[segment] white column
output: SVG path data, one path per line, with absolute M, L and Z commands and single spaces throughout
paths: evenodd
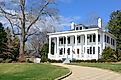
M 98 52 L 98 31 L 94 34 L 96 34 L 96 43 L 95 50 L 96 58 L 97 60 L 99 55 Z
M 103 47 L 102 45 L 102 50 L 105 49 L 105 33 L 102 33 L 102 41 Z M 100 37 L 100 39 L 101 39 L 101 38 Z
M 85 43 L 85 50 L 84 57 L 86 60 L 87 56 L 87 34 L 85 34 L 85 41 L 84 39 Z
M 68 50 L 67 45 L 68 41 L 67 40 L 67 36 L 65 36 L 66 38 L 65 50 L 65 55 L 63 55 L 67 57 L 65 58 L 68 58 L 67 48 Z
M 77 46 L 77 35 L 75 35 L 75 46 Z
M 56 60 L 58 60 L 59 54 L 59 47 L 58 49 L 59 43 L 59 37 L 55 37 L 57 38 L 57 42 L 56 47 L 57 45 L 56 52 Z
M 75 50 L 75 54 L 77 58 L 78 57 L 77 52 L 77 35 L 74 35 L 75 39 L 75 48 L 74 46 Z
M 50 58 L 51 52 L 51 37 L 49 37 L 49 49 L 48 58 Z

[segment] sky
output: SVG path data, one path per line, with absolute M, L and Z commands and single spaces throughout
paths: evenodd
M 58 1 L 56 5 L 56 8 L 59 10 L 58 15 L 60 18 L 61 22 L 59 23 L 62 23 L 58 25 L 58 24 L 55 25 L 60 27 L 59 30 L 66 30 L 70 29 L 70 26 L 71 22 L 75 22 L 77 24 L 81 23 L 82 24 L 86 25 L 97 24 L 97 17 L 103 18 L 102 19 L 103 23 L 103 26 L 104 28 L 109 20 L 110 15 L 112 12 L 113 11 L 117 10 L 121 10 L 121 0 L 56 0 Z M 2 1 L 6 1 L 6 2 L 9 0 L 4 0 Z M 53 22 L 54 26 L 56 22 Z M 2 0 L 0 0 L 1 2 Z
M 73 22 L 77 23 L 88 24 L 93 24 L 92 18 L 98 17 L 102 18 L 103 22 L 104 27 L 105 26 L 109 20 L 110 16 L 110 15 L 112 12 L 113 11 L 117 10 L 121 10 L 121 0 L 59 0 L 59 4 L 58 2 L 57 7 L 59 10 L 59 15 L 62 17 L 64 17 L 62 18 L 67 20 L 65 21 L 63 22 L 66 24 L 66 21 L 68 22 L 67 23 Z M 66 27 L 67 25 L 65 25 L 65 30 L 67 28 L 69 27 Z

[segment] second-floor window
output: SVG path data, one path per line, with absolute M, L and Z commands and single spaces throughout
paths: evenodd
M 96 39 L 96 35 L 94 33 L 93 37 L 93 41 L 94 43 Z
M 64 44 L 66 44 L 66 37 L 64 37 Z
M 59 43 L 62 44 L 63 44 L 63 37 L 59 38 Z
M 106 43 L 106 37 L 107 39 L 106 35 L 104 37 Z
M 68 44 L 70 44 L 70 37 L 68 37 L 67 40 L 68 40 Z
M 98 42 L 100 42 L 100 34 L 98 34 Z
M 79 44 L 80 42 L 80 36 L 77 36 L 77 40 Z

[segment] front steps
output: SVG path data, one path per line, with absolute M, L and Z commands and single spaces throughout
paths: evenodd
M 65 60 L 63 60 L 64 65 L 65 64 L 70 63 L 70 59 L 69 58 L 65 58 Z

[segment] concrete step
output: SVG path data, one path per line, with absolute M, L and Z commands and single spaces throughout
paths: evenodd
M 67 64 L 65 63 L 70 63 L 70 59 L 68 58 L 66 58 L 63 62 L 63 63 Z

